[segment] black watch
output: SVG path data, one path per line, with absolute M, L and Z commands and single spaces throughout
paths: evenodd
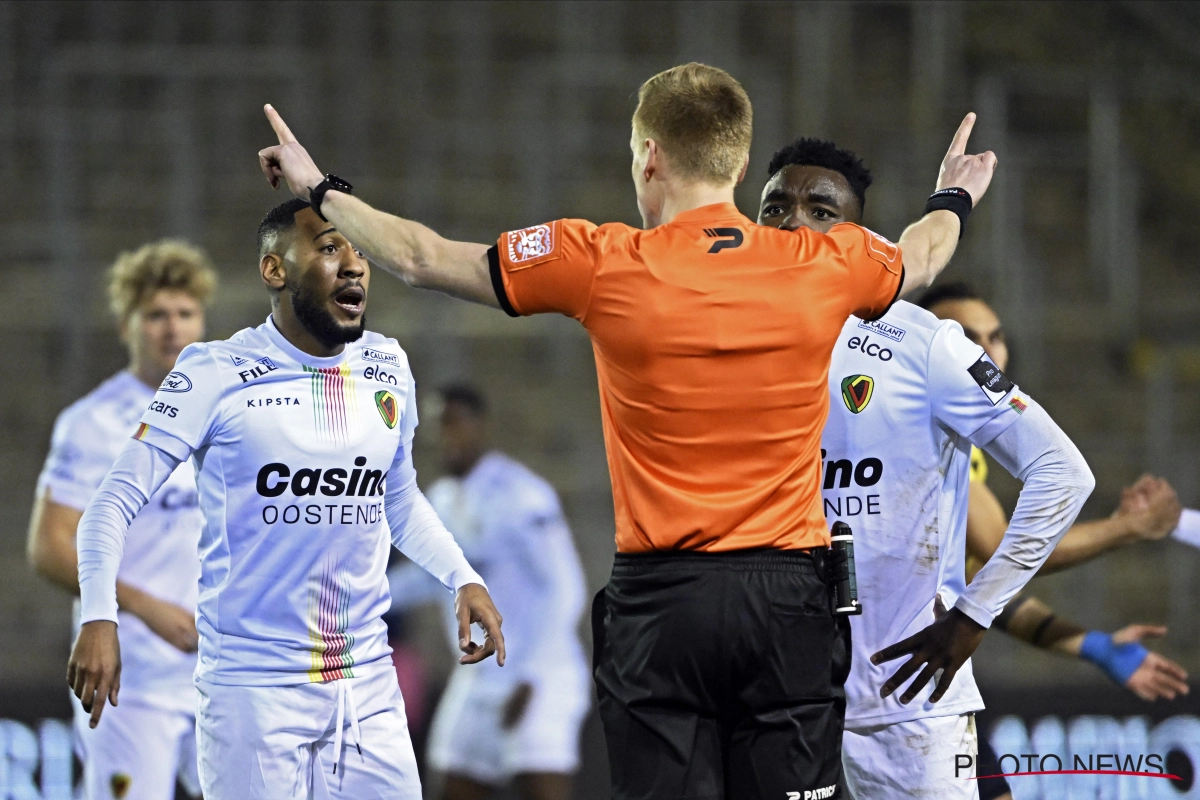
M 352 185 L 333 174 L 327 174 L 323 180 L 315 187 L 310 190 L 310 205 L 317 215 L 324 221 L 328 221 L 320 209 L 326 193 L 330 190 L 338 191 L 347 194 L 352 194 Z

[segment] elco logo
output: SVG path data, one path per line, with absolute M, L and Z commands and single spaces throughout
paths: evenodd
M 396 386 L 398 385 L 398 381 L 395 376 L 383 370 L 382 367 L 368 366 L 363 373 L 365 379 L 370 379 Z
M 807 790 L 802 793 L 797 791 L 791 791 L 787 792 L 787 800 L 825 800 L 832 797 L 837 787 L 834 785 L 813 790 Z
M 181 372 L 172 371 L 165 378 L 159 388 L 159 391 L 178 393 L 183 393 L 191 390 L 193 384 L 187 376 Z
M 867 336 L 861 337 L 855 336 L 848 339 L 847 346 L 853 350 L 858 350 L 869 356 L 878 358 L 882 361 L 886 362 L 892 360 L 893 354 L 891 350 L 870 341 L 871 337 Z
M 268 357 L 264 357 L 255 361 L 255 365 L 238 373 L 243 383 L 247 383 L 278 369 Z
M 743 243 L 744 237 L 742 232 L 736 228 L 713 228 L 715 229 L 704 229 L 705 234 L 711 238 L 720 238 L 710 248 L 707 252 L 711 254 L 717 253 L 723 249 L 737 248 Z

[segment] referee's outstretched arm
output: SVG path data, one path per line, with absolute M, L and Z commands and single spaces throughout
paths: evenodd
M 501 307 L 492 283 L 487 254 L 491 244 L 458 242 L 446 239 L 424 225 L 380 211 L 349 194 L 335 189 L 321 195 L 318 213 L 335 225 L 340 233 L 366 253 L 370 260 L 416 287 L 439 291 L 466 300 L 497 308 Z M 998 161 L 991 151 L 976 155 L 966 155 L 966 145 L 977 116 L 972 112 L 965 116 L 940 167 L 936 191 L 951 194 L 947 207 L 958 201 L 962 208 L 933 210 L 905 230 L 898 243 L 903 255 L 904 273 L 900 295 L 929 285 L 948 263 L 955 251 L 966 215 L 987 191 Z M 297 140 L 276 110 L 268 104 L 264 110 L 280 142 L 259 152 L 260 166 L 274 189 L 283 180 L 297 197 L 308 201 L 325 178 L 303 146 Z
M 903 255 L 904 273 L 900 295 L 928 286 L 945 267 L 954 253 L 960 237 L 966 213 L 942 209 L 929 212 L 905 230 L 898 242 Z M 989 151 L 979 155 L 966 155 L 966 146 L 977 116 L 973 112 L 967 114 L 957 130 L 941 165 L 935 191 L 940 192 L 955 189 L 964 190 L 967 196 L 962 199 L 967 213 L 981 199 L 990 184 L 997 162 L 995 154 Z

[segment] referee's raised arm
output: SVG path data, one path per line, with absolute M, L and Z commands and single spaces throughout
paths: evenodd
M 966 146 L 977 117 L 973 112 L 966 115 L 955 134 L 940 168 L 934 195 L 930 199 L 923 217 L 905 230 L 897 243 L 903 254 L 905 273 L 900 295 L 928 286 L 949 262 L 965 227 L 967 215 L 988 189 L 997 164 L 997 158 L 991 150 L 975 156 L 966 154 Z

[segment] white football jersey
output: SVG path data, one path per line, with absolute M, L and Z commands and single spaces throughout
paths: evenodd
M 951 608 L 965 589 L 965 546 L 971 445 L 985 446 L 1017 419 L 1027 405 L 1015 386 L 987 358 L 982 349 L 968 340 L 957 322 L 942 321 L 915 305 L 899 301 L 882 319 L 867 323 L 853 316 L 845 324 L 834 349 L 830 374 L 831 408 L 822 439 L 823 508 L 829 525 L 842 520 L 853 530 L 859 596 L 865 610 L 852 618 L 853 665 L 847 684 L 847 728 L 972 712 L 984 708 L 968 661 L 956 675 L 949 690 L 936 705 L 926 702 L 935 685 L 931 681 L 907 707 L 897 700 L 903 688 L 885 700 L 878 697 L 881 686 L 909 657 L 872 666 L 870 655 L 921 630 L 933 622 L 935 599 L 940 593 L 945 608 Z
M 51 448 L 38 482 L 39 495 L 48 489 L 54 503 L 83 511 L 136 428 L 155 392 L 127 371 L 121 371 L 63 411 L 55 423 Z M 193 468 L 182 464 L 150 499 L 130 525 L 118 574 L 118 580 L 193 612 L 196 607 L 200 564 L 197 550 L 203 519 L 199 508 Z M 141 620 L 125 612 L 119 613 L 119 636 L 122 654 L 122 700 L 131 699 L 164 707 L 191 710 L 195 707 L 192 677 L 196 662 L 195 654 L 184 653 L 153 633 Z M 77 634 L 79 603 L 76 598 L 74 618 Z
M 229 340 L 188 346 L 144 414 L 136 436 L 179 459 L 193 459 L 205 525 L 200 540 L 201 572 L 197 621 L 200 638 L 197 678 L 214 684 L 283 685 L 371 675 L 392 667 L 383 614 L 390 605 L 385 570 L 392 541 L 383 511 L 387 471 L 409 451 L 417 422 L 413 379 L 406 356 L 395 340 L 368 332 L 335 357 L 314 358 L 288 343 L 269 317 L 265 324 L 241 331 Z
M 444 477 L 434 483 L 426 496 L 459 544 L 469 562 L 485 580 L 498 609 L 502 609 L 508 663 L 500 669 L 493 659 L 473 668 L 481 679 L 533 680 L 537 675 L 567 668 L 587 671 L 577 629 L 587 596 L 582 566 L 555 492 L 549 484 L 520 463 L 500 453 L 486 453 L 464 478 Z M 453 649 L 457 651 L 457 626 L 450 598 L 445 598 L 448 632 Z

